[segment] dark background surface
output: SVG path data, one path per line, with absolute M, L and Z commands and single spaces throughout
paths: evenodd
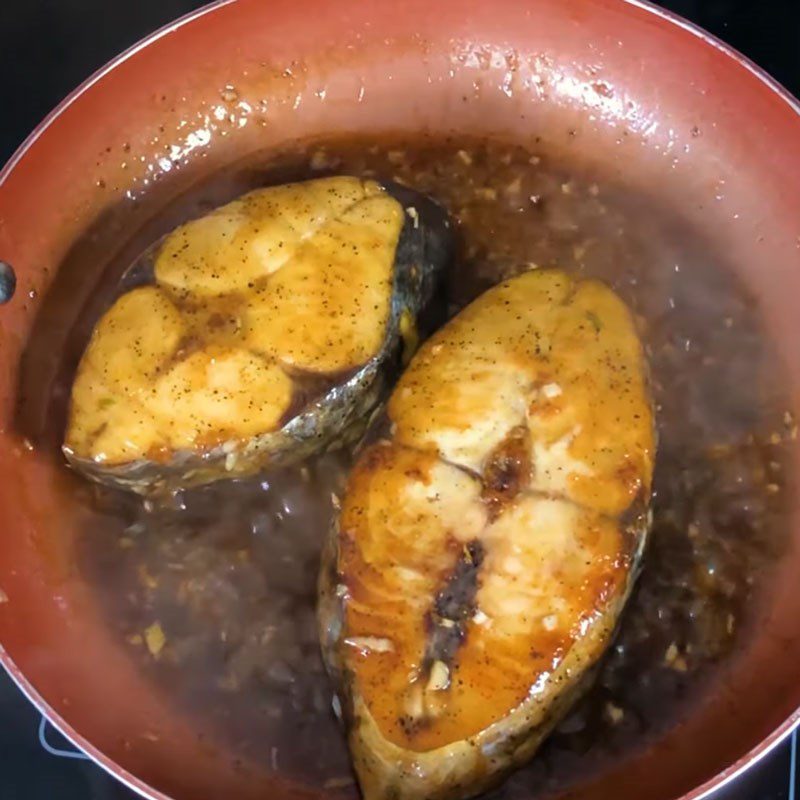
M 204 4 L 195 0 L 0 0 L 0 161 L 5 161 L 29 131 L 55 104 L 97 68 L 142 37 L 169 21 Z M 731 44 L 764 68 L 796 95 L 800 95 L 800 0 L 663 0 L 660 4 L 690 19 Z
M 36 123 L 72 89 L 106 61 L 153 30 L 200 5 L 196 0 L 0 0 L 0 162 L 6 161 Z M 130 800 L 135 796 L 88 762 L 56 757 L 44 751 L 38 740 L 39 716 L 0 670 L 0 800 Z M 661 3 L 724 39 L 771 73 L 795 95 L 800 95 L 800 0 L 667 0 Z M 787 742 L 728 788 L 716 794 L 713 800 L 795 800 L 795 790 L 800 800 L 800 788 L 790 789 L 790 746 Z M 67 746 L 52 730 L 48 738 L 54 745 Z

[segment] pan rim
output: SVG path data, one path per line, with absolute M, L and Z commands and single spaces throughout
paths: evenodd
M 19 145 L 0 171 L 1 189 L 16 167 L 47 129 L 79 98 L 112 71 L 153 43 L 202 17 L 240 0 L 214 0 L 151 32 L 104 64 L 64 97 L 36 126 Z M 94 763 L 130 789 L 148 800 L 171 800 L 173 799 L 127 771 L 74 729 L 41 695 L 18 667 L 0 642 L 0 664 L 22 693 L 65 739 L 90 757 Z M 746 70 L 787 106 L 796 116 L 800 118 L 800 101 L 782 84 L 748 57 L 716 36 L 678 14 L 647 0 L 605 0 L 605 4 L 639 9 L 679 29 L 714 49 Z M 703 800 L 716 790 L 726 786 L 764 758 L 800 727 L 800 705 L 768 735 L 734 762 L 700 785 L 674 800 Z

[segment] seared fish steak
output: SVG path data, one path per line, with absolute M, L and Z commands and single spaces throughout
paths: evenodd
M 343 711 L 353 763 L 366 800 L 414 800 L 469 797 L 490 787 L 528 759 L 578 696 L 610 640 L 637 573 L 647 533 L 655 437 L 645 358 L 631 312 L 610 288 L 594 280 L 576 281 L 559 270 L 529 272 L 489 289 L 421 346 L 388 402 L 389 436 L 365 448 L 352 471 L 323 561 L 319 614 L 323 651 Z
M 146 494 L 252 474 L 269 465 L 290 463 L 353 436 L 380 398 L 403 341 L 414 345 L 417 318 L 428 305 L 449 256 L 450 227 L 444 212 L 430 200 L 405 189 L 351 177 L 336 177 L 256 190 L 174 230 L 156 248 L 147 282 L 121 294 L 97 323 L 77 370 L 63 449 L 70 463 L 93 479 Z

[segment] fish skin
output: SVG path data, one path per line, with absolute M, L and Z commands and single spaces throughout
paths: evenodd
M 594 281 L 578 283 L 559 270 L 524 274 L 486 292 L 422 345 L 388 400 L 389 434 L 367 447 L 356 462 L 325 546 L 320 573 L 318 619 L 323 656 L 341 708 L 354 768 L 365 800 L 461 800 L 491 789 L 529 759 L 590 684 L 598 661 L 610 643 L 641 566 L 649 528 L 649 503 L 656 442 L 646 360 L 630 314 L 608 288 Z M 448 572 L 447 547 L 478 538 L 484 548 L 474 605 L 489 622 L 475 616 L 463 623 L 463 643 L 450 663 L 446 693 L 424 687 L 419 727 L 408 726 L 408 702 L 430 659 L 430 621 L 435 618 L 433 594 Z M 486 485 L 488 460 L 519 422 L 517 410 L 495 407 L 516 400 L 515 385 L 531 403 L 522 413 L 531 436 L 532 464 L 523 487 L 511 499 L 485 494 L 481 533 L 476 489 L 455 475 Z M 377 653 L 346 645 L 368 636 L 386 642 Z M 461 506 L 452 514 L 442 506 L 455 483 L 460 485 Z M 469 435 L 469 420 L 487 421 L 478 437 Z M 612 354 L 608 375 L 598 376 L 594 367 Z M 535 357 L 524 351 L 534 332 L 540 346 Z M 493 394 L 483 399 L 472 391 L 482 380 Z M 585 425 L 562 447 L 563 430 Z M 559 608 L 558 623 L 540 615 L 552 607 Z M 566 484 L 554 477 L 560 468 L 572 471 Z M 548 629 L 528 623 L 538 613 Z M 536 452 L 546 469 L 537 475 Z M 550 580 L 550 567 L 561 579 Z
M 314 453 L 356 441 L 399 368 L 399 352 L 410 344 L 409 328 L 414 332 L 428 314 L 452 254 L 452 232 L 447 214 L 431 199 L 399 185 L 344 177 L 308 181 L 308 185 L 340 180 L 359 183 L 392 198 L 402 214 L 402 224 L 395 248 L 388 313 L 379 349 L 364 362 L 325 377 L 327 384 L 322 391 L 288 415 L 278 428 L 237 443 L 233 459 L 229 440 L 198 449 L 176 449 L 158 458 L 138 457 L 114 465 L 82 454 L 70 437 L 75 428 L 74 396 L 63 452 L 69 464 L 91 480 L 144 495 L 158 495 L 219 480 L 256 474 L 266 468 L 296 463 Z M 143 255 L 122 277 L 117 301 L 127 293 L 152 285 L 166 237 Z M 168 286 L 164 293 L 179 302 L 186 292 L 185 286 Z M 286 366 L 289 376 L 303 380 L 303 370 L 294 370 L 290 364 Z M 206 284 L 200 286 L 200 298 L 214 297 Z

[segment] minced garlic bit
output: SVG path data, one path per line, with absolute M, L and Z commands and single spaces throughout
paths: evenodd
M 137 570 L 140 583 L 148 589 L 152 590 L 158 587 L 158 580 L 149 571 L 146 564 L 140 564 Z
M 315 170 L 324 169 L 332 165 L 328 157 L 328 156 L 324 150 L 319 150 L 314 152 L 310 160 L 310 167 Z
M 612 724 L 617 724 L 624 718 L 624 711 L 613 703 L 611 702 L 607 702 L 604 709 L 606 717 L 609 719 Z
M 688 668 L 685 658 L 681 655 L 676 643 L 672 642 L 665 653 L 664 660 L 665 665 L 674 670 L 680 672 L 686 672 Z
M 153 657 L 158 658 L 166 643 L 166 637 L 160 623 L 157 621 L 144 630 L 144 640 L 149 652 Z
M 363 636 L 361 637 L 349 637 L 344 640 L 346 644 L 356 648 L 365 654 L 372 652 L 383 653 L 391 652 L 395 649 L 392 641 L 387 638 L 370 636 Z
M 341 777 L 337 777 L 326 780 L 323 786 L 324 789 L 328 790 L 348 787 L 354 784 L 354 779 L 349 776 L 345 776 Z
M 231 103 L 236 101 L 239 97 L 238 92 L 234 86 L 227 84 L 220 93 L 222 100 L 227 103 Z
M 671 668 L 678 672 L 682 673 L 687 672 L 688 668 L 688 664 L 683 656 L 678 656 L 671 666 Z
M 410 219 L 412 220 L 414 229 L 419 229 L 419 216 L 417 211 L 415 207 L 411 206 L 406 208 L 406 212 Z
M 474 614 L 472 618 L 475 623 L 480 625 L 484 625 L 489 623 L 490 619 L 481 609 L 477 609 Z
M 790 411 L 787 410 L 784 414 L 783 420 L 785 428 L 788 432 L 789 440 L 794 441 L 797 439 L 798 431 L 798 426 L 794 414 Z
M 473 160 L 471 156 L 467 151 L 462 149 L 458 151 L 458 156 L 461 161 L 466 165 L 471 165 Z
M 555 383 L 548 383 L 542 387 L 542 393 L 546 398 L 551 399 L 558 397 L 562 394 L 562 390 L 559 384 Z
M 440 691 L 448 688 L 450 681 L 450 673 L 448 667 L 444 662 L 438 660 L 433 662 L 427 686 L 427 691 Z
M 513 196 L 520 194 L 522 186 L 521 178 L 522 177 L 518 176 L 506 186 L 504 190 L 504 194 Z
M 542 623 L 545 629 L 549 631 L 552 631 L 556 629 L 558 620 L 556 614 L 549 614 L 542 619 Z

